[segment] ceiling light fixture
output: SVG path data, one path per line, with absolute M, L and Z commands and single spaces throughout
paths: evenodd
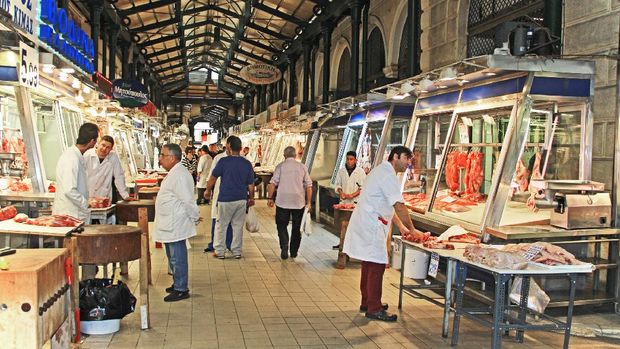
M 72 88 L 79 89 L 80 89 L 81 85 L 81 84 L 80 80 L 74 77 L 72 83 Z
M 442 81 L 448 81 L 456 79 L 457 75 L 457 73 L 455 69 L 451 67 L 449 67 L 442 70 L 441 71 L 439 76 L 439 80 Z
M 226 51 L 226 49 L 221 41 L 220 37 L 221 33 L 221 29 L 217 26 L 215 26 L 214 33 L 214 42 L 210 45 L 208 50 L 211 52 L 216 53 L 222 53 Z

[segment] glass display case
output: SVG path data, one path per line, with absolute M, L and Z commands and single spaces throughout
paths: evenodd
M 515 69 L 483 70 L 459 78 L 471 84 L 455 84 L 453 88 L 438 89 L 418 97 L 408 142 L 413 151 L 411 163 L 403 179 L 404 196 L 408 206 L 429 219 L 447 225 L 460 224 L 473 231 L 484 232 L 487 227 L 550 224 L 550 216 L 558 202 L 542 193 L 540 186 L 533 186 L 531 181 L 568 180 L 589 181 L 592 146 L 591 85 L 591 74 L 541 72 L 536 69 L 520 71 Z M 554 67 L 560 70 L 568 69 L 560 64 Z

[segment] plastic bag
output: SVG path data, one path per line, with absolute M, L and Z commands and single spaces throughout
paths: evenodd
M 540 287 L 533 279 L 530 279 L 529 291 L 527 303 L 527 307 L 531 310 L 541 313 L 544 313 L 545 310 L 550 301 L 549 297 Z M 516 304 L 520 304 L 521 295 L 521 291 L 523 279 L 522 277 L 515 277 L 512 286 L 511 291 L 509 296 L 511 301 Z
M 135 308 L 136 299 L 131 293 L 127 285 L 118 280 L 118 285 L 113 285 L 112 279 L 89 279 L 80 282 L 80 296 L 79 300 L 80 312 L 80 317 L 82 321 L 121 319 L 128 314 L 133 312 Z
M 245 222 L 245 229 L 252 233 L 259 232 L 260 228 L 260 227 L 256 213 L 254 207 L 250 207 L 247 212 Z
M 301 224 L 301 232 L 308 236 L 312 234 L 312 222 L 310 213 L 308 208 L 305 208 Z

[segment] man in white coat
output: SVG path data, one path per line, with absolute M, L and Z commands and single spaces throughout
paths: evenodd
M 128 200 L 130 197 L 125 181 L 125 177 L 118 154 L 112 150 L 115 143 L 113 138 L 109 135 L 105 135 L 96 147 L 85 152 L 84 155 L 88 180 L 89 197 L 106 197 L 112 199 L 112 181 L 114 178 L 114 184 L 123 200 Z M 115 222 L 109 222 L 111 225 Z
M 197 191 L 197 204 L 199 205 L 207 202 L 204 198 L 204 193 L 207 187 L 207 182 L 211 171 L 211 166 L 213 162 L 213 158 L 210 153 L 208 146 L 204 145 L 199 149 L 200 157 L 198 163 L 197 170 L 197 174 L 198 180 L 196 185 Z
M 52 208 L 52 214 L 66 214 L 82 220 L 86 224 L 90 224 L 89 195 L 85 160 L 83 156 L 85 152 L 94 147 L 98 138 L 99 129 L 97 125 L 92 123 L 84 123 L 79 129 L 76 144 L 65 150 L 59 159 L 56 168 L 56 189 L 53 207 Z M 82 280 L 95 278 L 97 271 L 97 266 L 88 264 L 82 266 Z
M 343 252 L 351 257 L 362 261 L 360 289 L 362 293 L 360 311 L 364 311 L 367 318 L 385 321 L 396 321 L 398 315 L 386 313 L 387 304 L 382 304 L 381 300 L 383 276 L 388 260 L 386 244 L 389 228 L 388 224 L 393 220 L 395 212 L 409 232 L 420 233 L 415 230 L 402 196 L 399 180 L 397 174 L 405 171 L 412 154 L 411 150 L 403 146 L 397 146 L 390 152 L 388 160 L 371 171 L 365 183 L 364 189 L 359 198 L 358 203 L 351 216 L 344 241 Z
M 357 155 L 355 151 L 349 151 L 346 155 L 346 160 L 345 167 L 339 170 L 335 183 L 335 189 L 338 194 L 340 199 L 340 203 L 356 203 L 359 195 L 366 179 L 366 173 L 361 167 L 357 166 Z M 339 249 L 340 245 L 339 244 L 332 247 L 334 249 Z
M 155 216 L 153 236 L 154 240 L 164 243 L 169 266 L 173 274 L 173 285 L 165 290 L 169 293 L 164 299 L 167 303 L 189 298 L 188 277 L 188 257 L 186 240 L 196 235 L 196 225 L 202 220 L 199 216 L 199 210 L 194 199 L 194 185 L 192 176 L 181 163 L 182 157 L 181 148 L 175 144 L 166 144 L 162 148 L 159 158 L 160 165 L 169 172 L 162 182 L 155 203 Z
M 65 214 L 70 215 L 83 221 L 87 224 L 90 224 L 89 195 L 86 167 L 83 155 L 86 151 L 94 147 L 98 138 L 99 129 L 97 125 L 92 123 L 84 123 L 79 129 L 76 144 L 66 149 L 59 159 L 56 168 L 56 189 L 52 213 L 55 214 Z

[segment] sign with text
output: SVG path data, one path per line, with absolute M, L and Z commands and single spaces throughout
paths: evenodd
M 63 8 L 58 8 L 58 3 L 54 0 L 42 0 L 40 18 L 42 23 L 39 32 L 39 39 L 58 53 L 72 62 L 87 73 L 94 74 L 94 67 L 93 63 L 94 55 L 94 42 L 86 32 L 70 16 L 67 10 Z M 31 1 L 29 0 L 17 0 L 20 1 Z M 8 0 L 0 0 L 0 1 L 10 1 Z
M 272 65 L 266 64 L 252 64 L 244 67 L 240 72 L 240 77 L 245 80 L 253 84 L 258 85 L 264 85 L 273 83 L 281 79 L 281 74 L 280 69 Z
M 28 39 L 36 44 L 39 25 L 37 18 L 37 12 L 39 1 L 37 0 L 0 0 L 0 7 L 4 10 L 11 14 L 15 27 L 21 31 Z
M 131 80 L 118 79 L 113 82 L 113 91 L 112 97 L 120 102 L 120 106 L 132 108 L 145 106 L 149 102 L 148 97 L 148 91 L 145 86 L 138 82 L 139 81 Z
M 39 84 L 39 51 L 23 42 L 20 42 L 19 57 L 20 55 L 19 76 L 19 81 L 20 85 L 31 88 L 37 88 Z

